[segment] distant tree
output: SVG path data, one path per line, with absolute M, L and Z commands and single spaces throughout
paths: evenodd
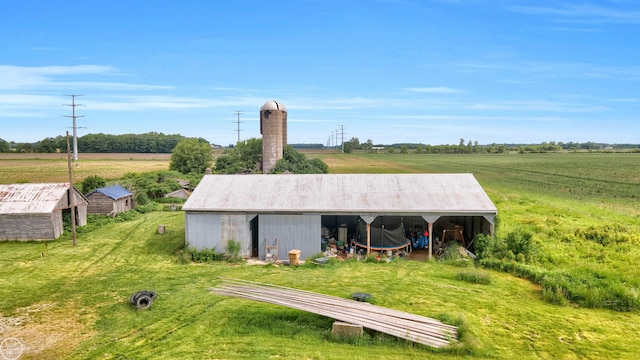
M 298 152 L 291 146 L 288 145 L 283 148 L 283 158 L 278 161 L 270 173 L 282 173 L 286 171 L 297 174 L 328 173 L 328 167 L 324 162 L 317 158 L 309 160 L 305 155 Z
M 0 138 L 0 152 L 9 152 L 10 150 L 10 143 L 6 141 L 5 140 Z
M 262 160 L 262 139 L 251 138 L 247 140 L 239 142 L 232 148 L 226 149 L 224 154 L 216 158 L 215 166 L 215 170 L 221 173 L 227 174 L 246 173 L 250 173 L 259 172 Z
M 58 143 L 54 138 L 46 138 L 35 144 L 34 148 L 35 152 L 40 153 L 53 153 L 57 152 L 59 148 Z
M 355 150 L 360 148 L 360 143 L 358 138 L 357 137 L 353 137 L 348 141 L 344 142 L 343 147 L 345 153 L 352 153 L 354 149 Z
M 16 152 L 21 153 L 32 153 L 34 152 L 33 148 L 33 144 L 29 143 L 18 143 L 16 146 Z
M 82 193 L 87 194 L 91 192 L 96 189 L 103 188 L 106 184 L 106 180 L 103 178 L 97 175 L 90 175 L 85 178 L 81 183 L 81 189 Z
M 408 147 L 405 145 L 401 145 L 400 148 L 400 153 L 403 154 L 407 154 L 408 152 Z
M 172 151 L 169 169 L 177 171 L 184 174 L 195 173 L 204 173 L 205 169 L 210 166 L 213 160 L 211 145 L 207 142 L 200 139 L 188 138 L 187 139 L 181 140 Z
M 146 202 L 150 199 L 162 198 L 167 193 L 180 189 L 181 187 L 177 180 L 186 178 L 190 180 L 194 177 L 201 178 L 202 174 L 194 174 L 193 177 L 188 176 L 184 176 L 184 174 L 176 171 L 161 171 L 157 172 L 135 173 L 126 173 L 119 181 L 120 185 L 130 190 L 135 194 L 136 201 L 140 205 L 139 198 Z

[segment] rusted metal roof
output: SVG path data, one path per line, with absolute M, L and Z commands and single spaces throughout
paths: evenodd
M 303 175 L 205 175 L 183 207 L 184 211 L 200 211 L 254 213 L 321 213 L 344 214 L 410 214 L 419 215 L 438 214 L 461 215 L 495 215 L 498 210 L 472 174 L 305 174 Z
M 44 214 L 52 212 L 63 197 L 65 197 L 69 188 L 69 183 L 39 183 L 37 184 L 10 184 L 0 185 L 0 214 L 24 214 L 28 213 L 35 214 Z

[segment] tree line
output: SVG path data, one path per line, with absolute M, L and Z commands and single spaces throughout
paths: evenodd
M 618 144 L 612 145 L 604 143 L 587 142 L 583 143 L 571 142 L 566 143 L 553 141 L 549 142 L 543 142 L 539 144 L 494 144 L 481 145 L 476 141 L 466 141 L 461 137 L 459 144 L 434 145 L 415 143 L 396 143 L 389 145 L 379 144 L 375 144 L 370 139 L 362 144 L 356 136 L 347 141 L 343 143 L 343 149 L 345 153 L 350 153 L 357 150 L 368 152 L 409 153 L 409 152 L 431 154 L 461 154 L 484 153 L 496 154 L 513 152 L 526 153 L 543 153 L 550 152 L 586 150 L 593 151 L 616 150 L 634 150 L 640 153 L 640 145 L 636 144 Z
M 96 134 L 88 134 L 77 138 L 78 152 L 89 153 L 171 153 L 178 143 L 187 137 L 177 134 L 166 134 L 159 132 L 151 132 L 142 134 L 131 134 L 113 135 L 100 133 Z M 0 138 L 0 152 L 37 153 L 49 153 L 66 152 L 67 146 L 67 140 L 66 136 L 58 136 L 54 138 L 46 138 L 35 143 L 21 143 L 9 142 Z M 201 141 L 208 143 L 205 139 L 198 139 Z

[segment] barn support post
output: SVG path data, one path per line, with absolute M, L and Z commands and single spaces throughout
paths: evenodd
M 428 241 L 429 242 L 428 249 L 428 260 L 432 260 L 433 254 L 433 225 L 440 217 L 441 216 L 433 215 L 422 215 L 422 218 L 427 222 L 428 226 L 428 234 L 429 232 Z
M 429 242 L 428 249 L 428 260 L 432 260 L 432 239 L 433 227 L 433 223 L 429 222 L 428 223 L 428 234 L 429 232 L 428 239 L 428 244 Z
M 371 246 L 370 229 L 371 223 L 375 220 L 376 216 L 374 215 L 360 215 L 360 219 L 361 218 L 365 221 L 366 225 L 366 230 L 367 236 L 366 234 L 367 240 L 367 256 L 370 255 Z

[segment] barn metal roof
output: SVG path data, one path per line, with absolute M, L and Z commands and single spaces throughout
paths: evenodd
M 63 197 L 65 197 L 70 183 L 38 183 L 36 184 L 6 184 L 0 185 L 0 214 L 44 214 L 52 212 Z
M 133 195 L 130 191 L 123 187 L 119 185 L 115 185 L 111 186 L 97 189 L 88 194 L 87 193 L 87 197 L 94 193 L 99 193 L 104 195 L 114 200 L 125 197 Z
M 289 213 L 374 214 L 399 214 L 427 215 L 431 214 L 488 215 L 495 215 L 498 210 L 472 174 L 306 174 L 304 175 L 205 175 L 183 207 L 185 211 L 233 212 L 250 213 Z

